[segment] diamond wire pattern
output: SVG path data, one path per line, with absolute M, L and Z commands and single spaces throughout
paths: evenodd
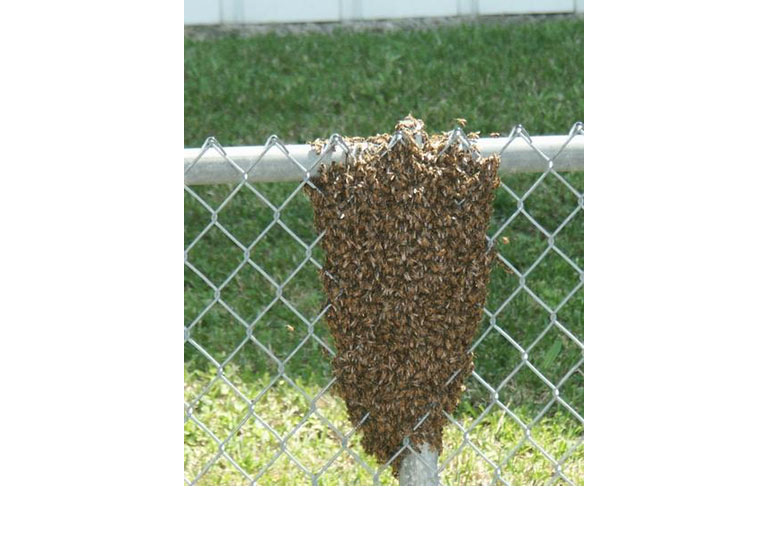
M 222 146 L 212 136 L 206 140 L 197 158 L 185 169 L 187 174 L 206 152 L 217 152 L 241 179 L 215 208 L 185 184 L 185 191 L 210 214 L 210 221 L 185 248 L 185 266 L 197 275 L 213 292 L 213 298 L 184 329 L 184 340 L 216 367 L 216 374 L 190 402 L 185 402 L 185 423 L 192 422 L 214 441 L 218 449 L 192 479 L 185 478 L 185 485 L 195 485 L 218 460 L 224 459 L 251 484 L 255 484 L 283 454 L 315 485 L 325 471 L 346 451 L 371 477 L 376 485 L 391 462 L 405 451 L 419 456 L 407 438 L 390 460 L 374 470 L 348 445 L 351 438 L 368 416 L 345 434 L 317 409 L 317 402 L 329 392 L 335 381 L 334 377 L 314 396 L 309 395 L 285 372 L 286 364 L 311 339 L 333 356 L 335 351 L 313 331 L 331 305 L 327 302 L 320 312 L 308 317 L 283 296 L 284 287 L 309 263 L 322 270 L 322 265 L 311 254 L 323 236 L 323 231 L 310 243 L 305 243 L 281 218 L 281 213 L 306 184 L 316 189 L 310 177 L 325 154 L 339 147 L 348 154 L 350 150 L 339 135 L 334 134 L 315 162 L 308 169 L 296 161 L 279 138 L 273 135 L 267 139 L 264 150 L 245 171 L 227 156 Z M 467 447 L 492 468 L 494 483 L 508 484 L 501 471 L 525 444 L 529 444 L 544 456 L 553 468 L 548 484 L 560 481 L 573 485 L 573 481 L 564 472 L 563 465 L 583 443 L 583 435 L 557 459 L 534 438 L 533 429 L 552 406 L 559 404 L 583 426 L 584 418 L 562 395 L 561 389 L 571 376 L 583 368 L 583 342 L 558 319 L 559 310 L 583 287 L 584 270 L 555 244 L 556 236 L 584 209 L 584 195 L 556 170 L 557 158 L 575 136 L 585 134 L 581 121 L 571 128 L 567 140 L 559 151 L 549 157 L 538 149 L 525 129 L 519 125 L 512 129 L 503 148 L 520 138 L 542 158 L 542 174 L 520 197 L 504 182 L 499 186 L 517 202 L 517 208 L 487 240 L 490 248 L 515 219 L 525 219 L 547 239 L 547 246 L 526 270 L 522 271 L 500 253 L 496 254 L 506 271 L 518 278 L 518 287 L 493 311 L 483 307 L 490 324 L 470 347 L 472 352 L 494 331 L 519 355 L 520 361 L 495 388 L 475 371 L 470 377 L 488 392 L 491 401 L 476 418 L 466 427 L 445 411 L 447 422 L 462 433 L 462 443 L 452 451 L 442 455 L 437 472 L 441 472 Z M 273 219 L 248 246 L 239 241 L 217 218 L 220 211 L 242 190 L 248 190 L 273 212 Z M 303 180 L 277 207 L 248 180 L 248 176 L 267 152 L 278 150 L 301 171 Z M 247 265 L 252 267 L 275 288 L 275 298 L 252 320 L 245 320 L 221 298 L 221 291 Z M 224 383 L 248 406 L 248 411 L 225 438 L 218 437 L 194 413 L 195 406 L 217 381 Z M 214 227 L 242 251 L 243 259 L 218 286 L 189 260 L 189 251 Z M 210 309 L 219 304 L 245 329 L 245 338 L 220 362 L 191 336 L 191 332 Z M 288 433 L 282 436 L 254 411 L 254 406 L 279 380 L 284 380 L 305 399 L 310 408 Z M 307 326 L 308 333 L 283 360 L 253 335 L 254 326 L 279 302 Z M 340 447 L 316 473 L 308 469 L 287 449 L 286 444 L 314 414 L 341 442 Z M 305 256 L 283 282 L 279 282 L 251 257 L 252 249 L 277 225 L 304 249 Z M 248 399 L 227 376 L 224 369 L 249 341 L 258 347 L 276 366 L 277 372 L 253 399 Z M 525 209 L 525 202 L 548 177 L 553 177 L 576 197 L 578 204 L 553 231 L 547 230 Z M 279 448 L 252 476 L 227 452 L 227 445 L 247 421 L 255 421 L 267 430 L 279 443 Z M 572 267 L 579 277 L 579 283 L 555 306 L 548 305 L 528 286 L 526 279 L 550 253 L 554 253 Z M 497 322 L 500 315 L 519 294 L 526 294 L 549 315 L 549 323 L 529 346 L 523 347 Z M 499 393 L 523 368 L 531 372 L 551 391 L 551 397 L 531 421 L 525 422 L 500 399 Z M 520 428 L 525 436 L 497 462 L 488 457 L 472 439 L 472 434 L 494 408 L 498 408 Z M 558 380 L 549 380 L 530 360 L 531 351 L 553 329 L 566 337 L 581 350 L 581 358 Z M 452 131 L 447 144 L 459 144 L 468 149 L 470 142 L 458 126 Z M 432 412 L 428 409 L 414 429 L 418 427 Z M 392 146 L 401 140 L 397 132 L 392 140 Z

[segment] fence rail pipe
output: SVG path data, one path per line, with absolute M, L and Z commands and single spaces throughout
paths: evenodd
M 246 172 L 263 153 L 258 165 L 248 172 L 248 182 L 280 182 L 301 181 L 305 173 L 275 145 L 264 153 L 265 146 L 224 147 L 228 158 Z M 554 168 L 559 171 L 582 171 L 584 167 L 584 135 L 576 135 L 568 143 L 569 135 L 531 137 L 533 145 L 549 158 L 558 155 L 554 160 Z M 236 183 L 242 179 L 242 175 L 214 149 L 210 148 L 185 175 L 185 185 L 221 184 Z M 501 155 L 499 173 L 543 172 L 548 165 L 547 161 L 522 138 L 514 138 Z M 341 149 L 328 154 L 318 163 L 318 156 L 310 145 L 286 145 L 285 147 L 293 159 L 306 169 L 316 164 L 343 161 L 346 156 Z M 481 138 L 476 141 L 477 148 L 483 156 L 498 154 L 507 143 L 507 137 Z M 200 149 L 184 149 L 185 170 L 199 157 Z

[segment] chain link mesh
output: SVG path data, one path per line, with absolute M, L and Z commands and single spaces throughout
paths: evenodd
M 354 468 L 372 484 L 391 484 L 388 464 L 379 465 L 362 452 L 358 438 L 360 424 L 348 424 L 340 399 L 332 394 L 334 382 L 325 356 L 336 354 L 323 318 L 329 308 L 316 273 L 323 268 L 323 254 L 317 244 L 324 235 L 313 230 L 311 209 L 302 190 L 326 153 L 341 145 L 348 151 L 339 135 L 333 135 L 315 163 L 304 168 L 274 134 L 268 139 L 261 154 L 247 167 L 238 166 L 213 137 L 205 141 L 197 158 L 184 169 L 187 176 L 207 152 L 216 152 L 232 169 L 232 184 L 212 187 L 185 185 L 185 375 L 196 382 L 185 381 L 185 485 L 206 484 L 206 477 L 218 475 L 213 484 L 330 484 L 339 476 L 328 472 L 341 464 Z M 469 378 L 462 402 L 453 415 L 446 414 L 450 430 L 437 470 L 445 484 L 583 484 L 583 450 L 583 175 L 558 172 L 556 158 L 577 135 L 583 135 L 583 124 L 576 123 L 560 151 L 550 156 L 538 149 L 522 125 L 512 129 L 503 148 L 520 138 L 541 156 L 541 173 L 502 177 L 487 240 L 497 247 L 498 269 L 492 277 L 483 320 L 470 350 L 474 352 L 476 368 Z M 254 184 L 247 180 L 267 152 L 280 152 L 303 178 L 298 184 Z M 287 402 L 279 426 L 263 405 L 273 394 Z M 540 437 L 536 432 L 546 417 L 567 417 Z M 418 454 L 406 439 L 391 461 L 404 451 Z M 266 475 L 287 467 L 296 473 L 285 477 Z M 463 133 L 458 127 L 451 135 L 458 140 Z M 527 467 L 534 480 L 520 470 Z

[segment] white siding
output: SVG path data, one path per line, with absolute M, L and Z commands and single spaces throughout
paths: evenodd
M 243 8 L 243 20 L 238 22 L 257 23 L 286 22 L 323 22 L 339 20 L 339 0 L 275 0 L 271 1 L 257 0 L 242 0 Z
M 218 1 L 208 0 L 184 0 L 184 20 L 185 24 L 216 24 L 221 22 L 220 17 L 220 5 Z
M 583 12 L 583 0 L 354 0 L 185 0 L 185 24 L 256 23 L 289 22 L 320 22 L 356 19 L 392 19 L 412 17 L 439 17 L 478 14 L 482 15 L 503 14 Z
M 483 15 L 517 13 L 551 13 L 574 12 L 574 0 L 478 0 L 478 4 L 479 14 Z
M 434 17 L 457 16 L 457 1 L 433 0 L 424 1 L 404 0 L 388 0 L 385 2 L 372 1 L 364 2 L 360 2 L 361 6 L 360 18 L 365 19 L 384 19 L 418 17 Z

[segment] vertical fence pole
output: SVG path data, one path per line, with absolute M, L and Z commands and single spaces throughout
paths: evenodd
M 417 453 L 408 451 L 400 466 L 399 473 L 399 478 L 400 486 L 434 486 L 439 485 L 439 481 L 437 469 L 438 463 L 438 454 L 428 444 L 422 443 Z

